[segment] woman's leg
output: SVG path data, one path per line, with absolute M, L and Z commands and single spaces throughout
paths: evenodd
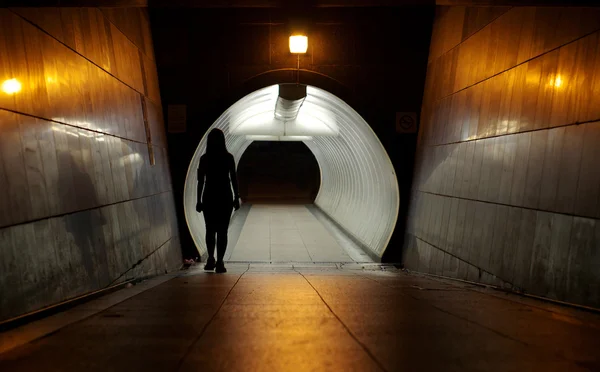
M 223 260 L 226 250 L 228 242 L 228 226 L 227 225 L 220 227 L 217 231 L 217 261 L 223 261 Z
M 216 231 L 212 226 L 207 225 L 206 227 L 206 231 L 205 240 L 208 254 L 209 258 L 214 260 L 215 241 L 215 237 Z
M 215 238 L 216 230 L 211 226 L 207 224 L 206 227 L 206 233 L 205 238 L 208 256 L 209 256 L 203 270 L 215 270 L 215 260 L 214 256 L 215 244 Z

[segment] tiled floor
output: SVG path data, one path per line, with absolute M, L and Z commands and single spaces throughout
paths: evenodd
M 235 262 L 372 262 L 371 259 L 350 242 L 335 237 L 332 226 L 325 226 L 305 205 L 259 205 L 251 206 L 236 243 L 230 245 L 224 259 Z
M 205 273 L 199 264 L 184 274 L 155 286 L 110 307 L 17 348 L 0 354 L 0 371 L 373 371 L 600 371 L 598 344 L 600 337 L 600 316 L 500 292 L 486 290 L 466 284 L 425 277 L 374 264 L 333 265 L 305 263 L 301 264 L 228 264 L 228 274 Z

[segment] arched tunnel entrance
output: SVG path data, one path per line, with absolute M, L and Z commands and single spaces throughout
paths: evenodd
M 231 106 L 212 124 L 207 133 L 213 128 L 224 130 L 228 149 L 233 155 L 238 166 L 244 153 L 252 143 L 259 141 L 303 142 L 314 155 L 320 170 L 320 186 L 314 201 L 314 207 L 324 214 L 355 241 L 373 258 L 378 259 L 382 257 L 396 225 L 400 200 L 398 184 L 392 163 L 382 144 L 365 120 L 345 102 L 333 94 L 310 85 L 282 84 L 265 87 L 249 94 Z M 206 147 L 206 134 L 200 142 L 189 165 L 184 192 L 184 208 L 187 224 L 199 253 L 203 255 L 206 251 L 204 240 L 205 231 L 203 217 L 195 211 L 198 162 Z

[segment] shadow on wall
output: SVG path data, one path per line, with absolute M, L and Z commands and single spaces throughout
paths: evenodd
M 105 285 L 109 282 L 109 275 L 106 263 L 106 248 L 93 238 L 101 234 L 103 226 L 107 224 L 107 220 L 98 209 L 91 209 L 67 215 L 65 219 L 65 229 L 71 235 L 75 247 L 67 246 L 62 249 L 71 249 L 69 257 L 80 257 L 83 271 L 74 265 L 70 266 L 79 282 L 88 283 L 89 289 Z M 66 210 L 74 197 L 79 205 L 94 206 L 99 204 L 94 183 L 90 177 L 69 151 L 62 151 L 58 153 L 59 175 L 59 189 L 62 193 L 60 200 Z M 69 192 L 71 187 L 75 189 L 71 195 L 65 193 Z M 59 246 L 57 253 L 61 255 Z
M 122 154 L 112 159 L 113 176 L 120 181 L 115 185 L 127 200 L 97 208 L 100 203 L 95 185 L 82 158 L 70 151 L 61 151 L 57 153 L 59 197 L 63 210 L 73 211 L 55 222 L 66 232 L 57 245 L 56 250 L 58 269 L 57 281 L 63 292 L 69 297 L 107 286 L 119 280 L 125 280 L 152 272 L 153 266 L 165 268 L 161 261 L 166 260 L 158 249 L 169 242 L 164 240 L 173 228 L 167 220 L 168 210 L 164 209 L 165 195 L 160 194 L 150 197 L 141 197 L 149 193 L 147 182 L 140 173 L 150 171 L 148 162 L 144 160 L 141 147 L 127 141 L 119 141 L 118 147 L 123 150 Z M 152 254 L 158 255 L 147 262 Z M 153 178 L 152 182 L 159 182 Z

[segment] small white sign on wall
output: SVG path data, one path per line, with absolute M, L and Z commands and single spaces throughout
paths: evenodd
M 186 132 L 186 109 L 187 109 L 186 105 L 179 104 L 173 105 L 168 105 L 168 133 L 182 133 Z
M 396 133 L 417 133 L 417 116 L 416 112 L 396 112 Z

